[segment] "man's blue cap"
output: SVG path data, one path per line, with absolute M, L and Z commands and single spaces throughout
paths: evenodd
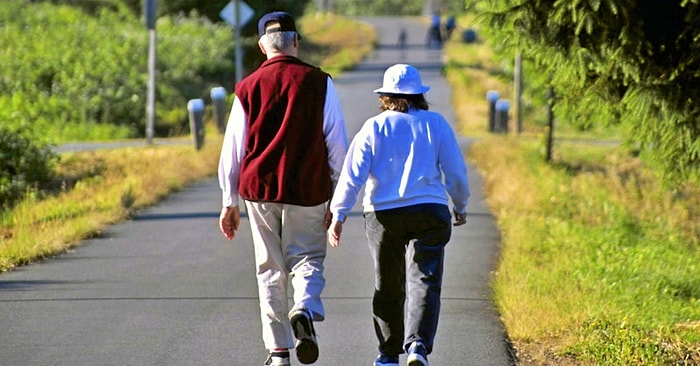
M 275 12 L 267 13 L 259 20 L 258 24 L 258 28 L 259 36 L 262 36 L 268 33 L 290 31 L 296 32 L 299 39 L 302 39 L 296 28 L 294 19 L 289 13 L 280 11 Z M 266 30 L 266 25 L 272 22 L 280 23 L 278 27 L 271 28 Z

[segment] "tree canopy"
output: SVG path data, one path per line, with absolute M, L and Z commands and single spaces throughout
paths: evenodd
M 700 160 L 700 0 L 488 0 L 475 3 L 477 9 L 486 16 L 495 32 L 509 50 L 520 49 L 525 57 L 533 61 L 542 74 L 551 75 L 551 84 L 556 90 L 559 117 L 591 124 L 619 123 L 628 128 L 629 140 L 637 144 L 645 156 L 659 165 L 667 178 L 681 179 L 698 170 Z
M 219 15 L 220 11 L 232 0 L 157 0 L 157 12 L 159 16 L 166 15 L 178 15 L 179 13 L 188 14 L 193 11 L 206 17 L 213 22 L 223 22 Z M 285 10 L 296 16 L 301 15 L 305 9 L 306 5 L 312 0 L 240 0 L 245 2 L 249 7 L 255 11 L 254 19 L 257 19 L 267 12 L 275 10 Z M 100 9 L 106 7 L 116 7 L 119 3 L 126 4 L 136 14 L 141 14 L 143 10 L 145 0 L 43 0 L 43 1 L 78 6 L 87 11 L 95 12 Z M 243 33 L 247 35 L 255 34 L 257 25 L 255 21 L 249 21 L 243 29 Z M 39 2 L 42 0 L 33 0 Z

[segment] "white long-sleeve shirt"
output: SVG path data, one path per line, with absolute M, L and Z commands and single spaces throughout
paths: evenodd
M 247 116 L 238 98 L 235 98 L 233 103 L 226 130 L 219 161 L 218 173 L 219 185 L 222 191 L 222 207 L 232 207 L 238 205 L 238 186 L 241 163 L 245 155 L 245 144 L 247 136 Z M 325 137 L 332 179 L 334 183 L 337 181 L 347 149 L 347 137 L 341 105 L 331 78 L 328 78 L 326 95 L 324 107 L 323 132 Z
M 425 110 L 410 109 L 407 113 L 385 111 L 367 120 L 351 142 L 331 204 L 331 211 L 336 219 L 342 222 L 357 200 L 361 189 L 365 185 L 363 206 L 364 212 L 377 211 L 427 203 L 435 203 L 448 205 L 448 196 L 452 199 L 455 213 L 465 214 L 470 193 L 465 162 L 453 131 L 447 122 L 440 114 Z

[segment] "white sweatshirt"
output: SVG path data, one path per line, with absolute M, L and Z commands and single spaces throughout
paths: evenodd
M 435 203 L 448 205 L 448 195 L 453 201 L 455 213 L 465 214 L 470 193 L 465 162 L 453 131 L 445 119 L 438 113 L 425 110 L 411 109 L 406 113 L 386 111 L 367 120 L 351 142 L 331 204 L 331 210 L 336 220 L 343 221 L 356 202 L 361 188 L 365 186 L 363 208 L 365 212 L 377 211 L 427 203 Z

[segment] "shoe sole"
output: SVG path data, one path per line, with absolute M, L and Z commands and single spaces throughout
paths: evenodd
M 291 363 L 289 362 L 289 358 L 288 356 L 283 358 L 276 357 L 277 361 L 275 362 L 272 358 L 272 356 L 268 357 L 268 358 L 263 366 L 291 366 Z
M 414 354 L 410 355 L 409 356 L 407 360 L 407 366 L 429 366 L 427 360 L 419 355 L 412 355 Z
M 319 353 L 318 345 L 315 340 L 315 336 L 310 321 L 303 315 L 295 315 L 290 320 L 294 334 L 298 341 L 296 347 L 296 353 L 299 361 L 304 364 L 311 364 L 317 361 Z
M 291 363 L 267 363 L 263 365 L 266 366 L 291 366 Z

